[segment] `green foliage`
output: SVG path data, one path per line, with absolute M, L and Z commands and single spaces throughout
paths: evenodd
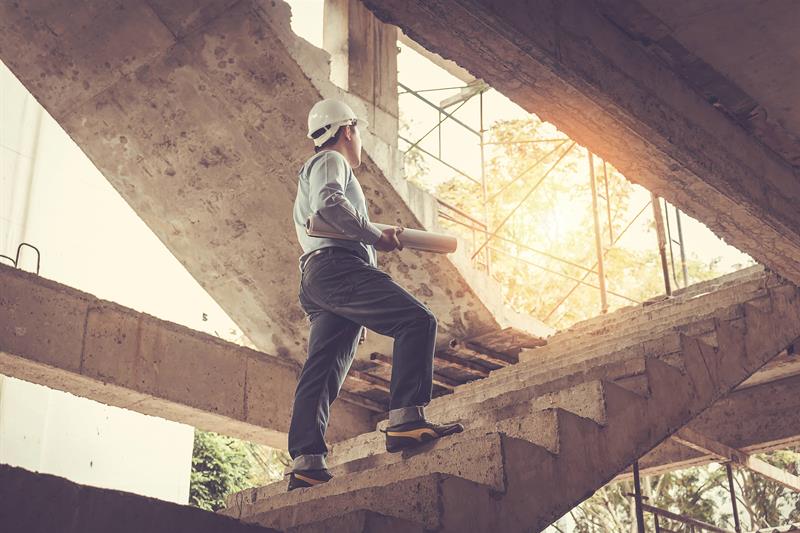
M 761 477 L 748 471 L 737 471 L 735 480 L 740 498 L 740 504 L 747 519 L 743 522 L 753 529 L 778 525 L 783 523 L 800 521 L 800 494 L 790 490 L 775 482 Z M 759 458 L 783 470 L 796 475 L 800 472 L 800 453 L 790 449 L 759 455 Z
M 492 275 L 501 283 L 506 303 L 519 312 L 533 315 L 555 327 L 564 327 L 600 313 L 600 298 L 596 273 L 588 272 L 597 262 L 587 151 L 575 144 L 554 142 L 524 143 L 518 141 L 539 140 L 553 137 L 550 126 L 534 119 L 497 122 L 489 131 L 488 140 L 493 143 L 486 166 L 488 204 L 485 213 L 481 186 L 456 175 L 440 183 L 434 192 L 437 197 L 480 219 L 487 218 L 489 228 L 503 227 L 479 258 L 490 255 Z M 607 250 L 604 262 L 608 289 L 617 295 L 609 294 L 609 305 L 612 310 L 663 294 L 664 285 L 651 208 L 633 204 L 635 187 L 612 166 L 594 157 L 594 168 L 598 190 L 602 247 Z M 445 220 L 441 225 L 463 237 L 470 254 L 486 240 L 482 232 Z M 646 232 L 652 247 L 629 246 L 619 238 L 638 212 L 637 227 Z M 714 262 L 705 264 L 693 258 L 688 259 L 689 280 L 695 282 L 721 275 Z M 408 154 L 416 181 L 424 180 L 425 167 L 419 153 Z
M 263 485 L 282 476 L 282 467 L 288 459 L 285 452 L 257 445 L 211 432 L 195 430 L 194 444 L 190 482 L 190 504 L 207 510 L 216 511 L 224 506 L 224 500 L 229 494 L 249 488 Z
M 675 513 L 732 530 L 734 525 L 726 472 L 724 467 L 714 464 L 706 466 L 688 469 L 642 478 L 642 491 L 649 504 Z M 744 469 L 734 469 L 734 483 L 736 488 L 739 516 L 743 530 L 748 531 L 800 521 L 800 494 Z M 630 531 L 634 514 L 630 495 L 633 491 L 632 481 L 624 481 L 607 485 L 570 512 L 567 518 L 561 520 L 549 528 L 549 532 L 597 533 Z M 763 460 L 796 476 L 800 466 L 800 452 L 790 449 L 757 456 Z M 662 518 L 659 525 L 677 532 L 690 532 L 685 525 Z M 653 517 L 646 513 L 646 531 L 654 530 Z

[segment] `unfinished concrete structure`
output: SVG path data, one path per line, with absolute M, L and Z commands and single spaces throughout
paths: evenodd
M 389 342 L 373 334 L 354 368 L 332 427 L 337 480 L 314 490 L 282 495 L 283 484 L 232 497 L 227 514 L 284 530 L 483 530 L 501 525 L 515 531 L 539 530 L 641 458 L 643 469 L 707 461 L 712 458 L 665 439 L 685 425 L 728 446 L 754 451 L 794 442 L 798 434 L 794 345 L 799 336 L 800 239 L 797 112 L 790 99 L 798 84 L 791 61 L 800 44 L 790 36 L 799 8 L 780 2 L 762 4 L 757 13 L 719 0 L 661 6 L 656 2 L 453 2 L 364 2 L 383 21 L 399 25 L 408 36 L 484 80 L 599 153 L 625 173 L 709 225 L 717 233 L 785 278 L 755 270 L 690 289 L 670 300 L 625 310 L 578 325 L 536 348 L 550 331 L 535 319 L 507 312 L 492 281 L 472 269 L 465 258 L 406 253 L 383 256 L 380 265 L 433 309 L 440 322 L 436 391 L 456 391 L 433 401 L 431 417 L 459 417 L 479 411 L 466 433 L 412 457 L 386 456 L 372 427 L 385 406 Z M 294 175 L 309 151 L 303 143 L 306 110 L 321 96 L 342 96 L 374 126 L 365 136 L 366 165 L 359 173 L 374 221 L 436 229 L 436 201 L 402 179 L 398 162 L 394 27 L 380 23 L 359 2 L 326 2 L 332 24 L 324 39 L 330 55 L 293 35 L 285 3 L 248 0 L 165 2 L 141 1 L 72 5 L 48 2 L 3 5 L 0 20 L 0 57 L 58 121 L 161 239 L 265 354 L 229 346 L 47 282 L 4 269 L 0 331 L 3 372 L 114 404 L 271 444 L 282 443 L 296 369 L 305 352 L 305 326 L 295 295 L 298 277 L 289 211 L 295 190 Z M 757 35 L 721 32 L 759 17 L 785 24 L 783 51 Z M 723 398 L 763 422 L 734 430 Z M 749 63 L 732 61 L 718 51 L 737 38 Z M 197 392 L 212 367 L 225 376 L 208 395 Z M 189 359 L 198 364 L 182 388 L 173 368 Z M 757 76 L 747 75 L 761 53 L 773 59 Z M 510 364 L 488 378 L 464 387 L 458 384 Z M 779 391 L 781 400 L 768 407 L 754 402 Z M 764 78 L 783 82 L 784 92 L 764 89 Z M 547 490 L 557 480 L 564 491 Z

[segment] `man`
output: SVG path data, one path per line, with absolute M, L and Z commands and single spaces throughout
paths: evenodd
M 308 117 L 308 136 L 313 140 L 316 153 L 301 168 L 293 215 L 298 239 L 303 250 L 300 260 L 301 282 L 298 296 L 310 322 L 308 356 L 297 385 L 289 434 L 289 451 L 293 461 L 288 490 L 316 485 L 332 479 L 325 462 L 327 450 L 324 438 L 328 423 L 330 404 L 336 399 L 354 357 L 363 327 L 394 338 L 393 359 L 390 393 L 389 425 L 386 431 L 386 449 L 394 452 L 464 430 L 460 424 L 436 425 L 425 420 L 423 408 L 431 399 L 434 348 L 438 323 L 431 311 L 377 267 L 376 250 L 387 252 L 403 249 L 397 236 L 404 230 L 397 226 L 382 231 L 370 223 L 363 192 L 352 170 L 361 164 L 361 140 L 359 127 L 366 124 L 344 102 L 323 99 L 312 108 Z M 353 240 L 309 237 L 305 230 L 305 221 L 314 213 Z

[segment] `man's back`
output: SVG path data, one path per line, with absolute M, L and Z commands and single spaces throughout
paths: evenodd
M 300 171 L 298 178 L 298 190 L 293 209 L 293 217 L 298 240 L 303 250 L 301 263 L 308 254 L 318 249 L 331 246 L 338 246 L 354 250 L 371 265 L 377 265 L 375 248 L 366 242 L 375 242 L 380 236 L 380 231 L 369 222 L 366 200 L 360 185 L 351 168 L 344 157 L 336 151 L 324 150 L 309 158 Z M 309 216 L 318 210 L 326 222 L 330 223 L 344 234 L 360 240 L 352 240 L 311 237 L 306 234 L 305 224 Z

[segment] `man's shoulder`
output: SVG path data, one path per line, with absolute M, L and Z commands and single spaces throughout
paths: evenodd
M 343 163 L 347 169 L 349 168 L 349 164 L 344 156 L 336 150 L 324 150 L 314 154 L 307 159 L 306 164 L 309 167 L 319 162 L 330 161 L 334 161 L 337 163 Z
M 321 165 L 334 165 L 342 170 L 345 176 L 352 175 L 352 170 L 346 158 L 338 152 L 333 150 L 324 150 L 311 156 L 306 162 L 304 166 L 304 172 L 309 173 L 316 167 L 318 168 Z

